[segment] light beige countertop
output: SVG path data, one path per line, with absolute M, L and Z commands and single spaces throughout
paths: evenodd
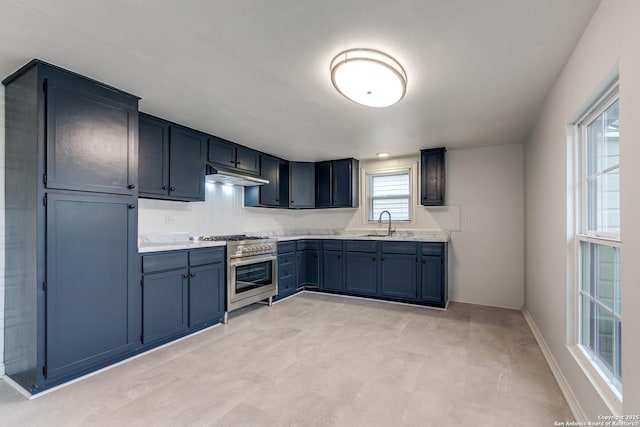
M 326 235 L 315 235 L 313 234 L 305 235 L 277 236 L 273 237 L 279 241 L 285 241 L 309 239 L 334 240 L 363 240 L 386 241 L 434 242 L 448 242 L 449 238 L 448 234 L 437 234 L 424 234 L 408 236 L 399 234 L 390 236 L 382 235 L 376 235 L 376 236 L 352 234 Z
M 138 253 L 144 253 L 175 250 L 185 250 L 203 248 L 225 246 L 227 242 L 223 241 L 194 241 L 189 242 L 184 242 L 162 243 L 155 242 L 145 243 L 138 242 Z
M 428 231 L 416 232 L 403 230 L 395 232 L 390 236 L 369 230 L 357 230 L 346 233 L 318 233 L 306 230 L 296 234 L 284 235 L 278 235 L 274 233 L 265 233 L 259 235 L 267 235 L 280 242 L 310 239 L 323 240 L 362 240 L 385 241 L 430 242 L 449 242 L 449 233 L 445 231 Z M 145 253 L 176 250 L 186 250 L 213 247 L 226 246 L 226 241 L 206 241 L 190 240 L 189 233 L 170 233 L 166 234 L 150 234 L 138 236 L 138 253 Z

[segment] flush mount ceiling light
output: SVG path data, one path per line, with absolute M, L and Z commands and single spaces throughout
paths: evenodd
M 389 153 L 387 152 L 380 152 L 376 153 L 377 157 L 381 158 L 385 158 L 389 157 Z
M 344 51 L 335 56 L 330 65 L 332 83 L 341 94 L 350 100 L 359 104 L 372 107 L 384 107 L 393 105 L 400 101 L 406 93 L 407 77 L 405 70 L 394 58 L 380 51 L 369 49 L 358 48 Z

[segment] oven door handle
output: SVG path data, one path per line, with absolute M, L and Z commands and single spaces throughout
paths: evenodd
M 271 255 L 267 256 L 248 259 L 243 259 L 241 260 L 237 259 L 233 259 L 229 261 L 229 266 L 232 267 L 240 266 L 258 263 L 262 262 L 275 261 L 277 260 L 277 256 Z

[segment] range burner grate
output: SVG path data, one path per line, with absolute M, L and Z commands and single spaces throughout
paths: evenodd
M 268 237 L 260 236 L 249 236 L 242 234 L 240 235 L 230 235 L 208 236 L 199 236 L 197 240 L 204 241 L 238 241 L 253 240 L 257 240 L 268 239 Z

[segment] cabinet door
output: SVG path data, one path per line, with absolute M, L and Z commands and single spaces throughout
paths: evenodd
M 184 269 L 176 270 L 160 273 L 149 274 L 144 276 L 142 289 L 143 299 L 142 309 L 143 313 L 143 343 L 147 344 L 160 339 L 169 337 L 187 329 L 187 297 L 188 275 L 186 265 Z
M 338 251 L 323 251 L 322 285 L 322 289 L 337 291 L 344 291 L 344 266 L 342 252 Z
M 346 290 L 349 292 L 358 294 L 377 295 L 377 274 L 378 260 L 375 253 L 351 252 L 345 252 Z
M 332 207 L 332 195 L 331 186 L 332 182 L 331 163 L 330 161 L 316 163 L 316 207 Z
M 61 75 L 46 80 L 46 187 L 52 189 L 61 189 L 133 195 L 137 193 L 133 189 L 137 182 L 137 149 L 138 122 L 137 101 L 77 76 Z
M 269 180 L 269 184 L 259 186 L 260 198 L 260 204 L 267 206 L 278 206 L 279 202 L 279 169 L 280 163 L 278 158 L 266 155 L 261 155 L 261 173 L 262 178 Z
M 331 206 L 336 207 L 352 207 L 353 205 L 352 201 L 354 196 L 352 193 L 353 191 L 352 178 L 353 173 L 352 168 L 352 159 L 345 159 L 343 160 L 337 160 L 332 162 L 332 174 L 331 181 L 332 191 Z
M 169 127 L 168 123 L 154 118 L 144 114 L 140 114 L 139 125 L 138 176 L 139 188 L 139 193 L 141 197 L 147 195 L 164 196 L 168 196 L 169 174 Z
M 255 175 L 260 175 L 260 154 L 258 151 L 245 147 L 238 145 L 236 151 L 236 168 L 244 172 Z
M 305 266 L 304 275 L 304 284 L 307 286 L 319 286 L 319 250 L 304 250 L 303 253 Z
M 224 264 L 221 262 L 218 263 L 190 268 L 189 289 L 189 327 L 193 327 L 209 323 L 210 324 L 219 322 L 224 317 L 224 297 L 225 293 L 224 280 Z
M 308 162 L 290 162 L 290 201 L 289 206 L 293 208 L 315 208 L 315 167 L 314 163 Z
M 276 200 L 278 207 L 289 207 L 289 162 L 285 160 L 278 159 L 279 165 L 278 182 L 279 180 L 278 196 Z
M 444 304 L 443 292 L 444 290 L 444 264 L 442 256 L 423 256 L 422 259 L 421 282 L 421 300 L 440 304 Z
M 417 255 L 393 254 L 383 254 L 381 260 L 381 291 L 383 296 L 411 300 L 417 299 Z
M 236 158 L 236 149 L 237 145 L 231 142 L 215 137 L 210 137 L 208 143 L 208 160 L 209 162 L 218 164 L 228 168 L 235 168 Z
M 204 201 L 205 197 L 204 192 L 205 168 L 204 161 L 206 142 L 206 137 L 202 134 L 185 128 L 175 127 L 171 127 L 170 132 L 170 197 L 181 200 L 187 200 Z
M 435 148 L 437 149 L 421 150 L 421 204 L 427 206 L 441 206 L 445 204 L 445 148 Z
M 130 208 L 131 197 L 122 196 L 66 195 L 48 193 L 47 197 L 46 222 L 46 354 L 47 379 L 52 379 L 68 375 L 130 350 L 138 343 L 139 327 L 134 320 L 137 290 L 136 269 L 137 261 L 136 252 L 137 218 L 135 209 Z

